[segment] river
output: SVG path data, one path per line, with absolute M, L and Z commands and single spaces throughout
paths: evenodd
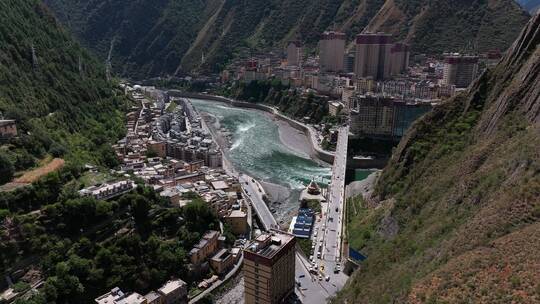
M 230 134 L 230 145 L 225 154 L 237 171 L 243 172 L 263 182 L 263 186 L 271 194 L 272 200 L 280 203 L 270 206 L 276 210 L 276 218 L 285 223 L 290 219 L 290 215 L 298 208 L 298 199 L 300 191 L 314 178 L 323 183 L 330 178 L 331 174 L 330 166 L 312 159 L 308 155 L 309 146 L 302 151 L 300 141 L 305 142 L 304 146 L 309 144 L 307 137 L 302 135 L 301 132 L 280 121 L 276 121 L 271 114 L 258 110 L 233 107 L 223 103 L 211 101 L 192 99 L 192 104 L 203 116 L 207 115 L 213 117 L 213 127 L 218 129 L 225 130 Z

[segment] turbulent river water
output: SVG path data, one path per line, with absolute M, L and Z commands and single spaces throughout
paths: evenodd
M 237 108 L 216 102 L 192 99 L 192 103 L 199 112 L 209 115 L 217 119 L 220 127 L 230 133 L 230 148 L 226 153 L 236 170 L 246 173 L 260 180 L 284 186 L 292 191 L 293 195 L 280 209 L 293 209 L 295 193 L 306 186 L 313 177 L 319 180 L 328 180 L 331 173 L 329 166 L 320 164 L 302 153 L 287 146 L 281 141 L 278 124 L 266 113 L 257 110 Z

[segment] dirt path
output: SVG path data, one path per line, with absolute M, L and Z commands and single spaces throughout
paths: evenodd
M 25 172 L 21 177 L 16 178 L 11 182 L 4 185 L 0 187 L 0 191 L 11 191 L 17 188 L 25 186 L 30 184 L 38 180 L 42 177 L 52 172 L 56 171 L 60 169 L 64 166 L 65 162 L 63 159 L 58 158 L 54 158 L 49 162 L 37 168 L 30 171 Z

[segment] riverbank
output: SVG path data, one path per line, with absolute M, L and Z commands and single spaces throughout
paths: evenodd
M 276 108 L 261 104 L 251 103 L 234 100 L 226 97 L 206 94 L 184 92 L 176 90 L 170 90 L 168 94 L 172 97 L 177 97 L 191 99 L 198 99 L 222 102 L 230 105 L 234 107 L 242 108 L 257 109 L 271 114 L 278 119 L 288 123 L 293 128 L 302 131 L 308 139 L 310 148 L 309 155 L 328 164 L 332 165 L 334 158 L 334 152 L 327 151 L 323 149 L 318 142 L 316 132 L 312 127 L 287 116 L 281 113 Z
M 278 126 L 279 134 L 281 140 L 285 146 L 307 158 L 311 158 L 311 148 L 309 140 L 305 133 L 293 127 L 287 122 L 281 119 L 276 118 L 267 112 L 266 114 L 272 117 Z

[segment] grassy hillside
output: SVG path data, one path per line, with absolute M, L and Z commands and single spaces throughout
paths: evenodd
M 320 35 L 324 30 L 337 29 L 346 32 L 350 41 L 368 25 L 370 29 L 388 31 L 414 44 L 414 50 L 433 53 L 459 49 L 469 44 L 479 46 L 480 50 L 496 48 L 503 50 L 507 48 L 527 19 L 526 13 L 512 0 L 471 1 L 427 0 L 406 1 L 402 0 L 270 0 L 253 0 L 249 1 L 231 0 L 177 1 L 163 0 L 155 1 L 143 0 L 131 1 L 77 0 L 43 0 L 72 31 L 80 38 L 83 43 L 97 52 L 105 60 L 113 42 L 113 65 L 115 72 L 137 78 L 181 74 L 192 71 L 219 71 L 228 60 L 235 57 L 243 49 L 264 50 L 270 47 L 283 47 L 287 40 L 298 36 L 312 48 L 316 47 Z
M 540 299 L 540 184 L 540 77 L 540 16 L 536 15 L 499 65 L 483 75 L 468 91 L 446 102 L 415 124 L 399 145 L 376 185 L 375 195 L 362 204 L 362 211 L 351 221 L 361 223 L 355 226 L 362 234 L 351 237 L 351 244 L 369 257 L 353 277 L 334 302 L 365 303 L 538 303 Z
M 0 157 L 4 160 L 1 165 L 10 166 L 16 170 L 21 170 L 32 166 L 47 154 L 66 158 L 71 161 L 107 164 L 114 162 L 108 142 L 116 139 L 123 131 L 123 116 L 120 110 L 124 99 L 116 97 L 113 87 L 105 78 L 105 71 L 102 65 L 67 34 L 56 21 L 46 6 L 37 0 L 7 0 L 0 3 L 0 104 L 0 110 L 7 119 L 16 119 L 19 136 L 0 145 Z

